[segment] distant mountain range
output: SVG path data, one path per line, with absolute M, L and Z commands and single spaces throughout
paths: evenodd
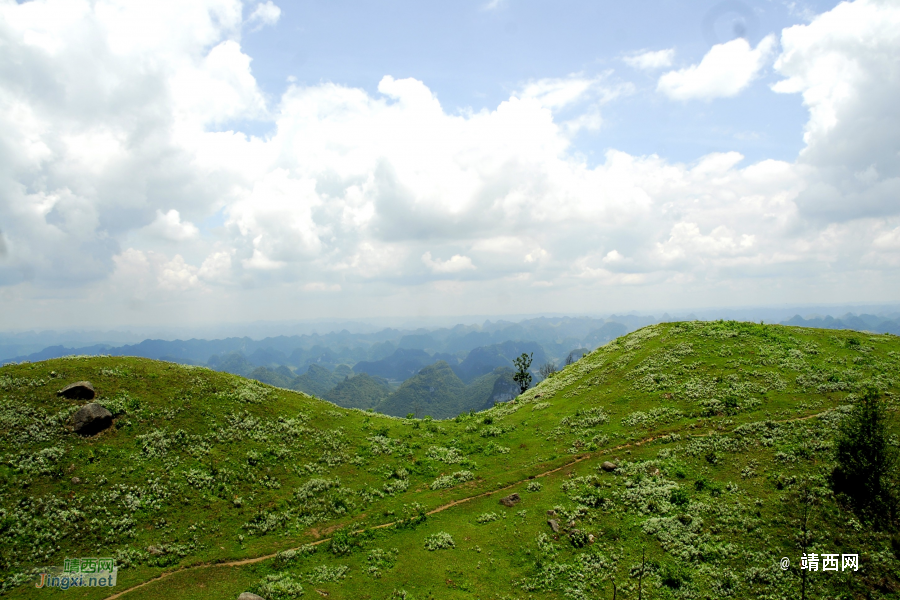
M 800 315 L 796 315 L 790 319 L 782 322 L 783 325 L 830 329 L 841 329 L 863 331 L 870 331 L 874 333 L 889 333 L 895 335 L 900 335 L 900 319 L 888 319 L 868 314 L 854 315 L 849 313 L 837 319 L 829 316 L 804 319 Z
M 513 359 L 524 353 L 533 356 L 532 372 L 537 383 L 540 366 L 550 363 L 560 366 L 570 354 L 576 360 L 585 353 L 631 331 L 657 321 L 651 317 L 615 316 L 605 319 L 560 317 L 529 319 L 519 323 L 486 321 L 483 325 L 408 331 L 389 328 L 375 332 L 351 333 L 346 330 L 320 335 L 279 336 L 256 340 L 247 337 L 212 340 L 197 339 L 168 341 L 147 339 L 137 344 L 114 346 L 99 344 L 76 348 L 54 345 L 28 355 L 15 357 L 13 362 L 34 362 L 74 354 L 91 355 L 137 356 L 211 368 L 259 380 L 279 387 L 301 391 L 347 407 L 370 409 L 398 416 L 414 415 L 444 418 L 472 410 L 488 409 L 493 403 L 514 397 L 518 390 L 512 381 Z M 848 329 L 900 335 L 900 319 L 848 313 L 838 318 L 795 316 L 781 324 L 832 329 Z

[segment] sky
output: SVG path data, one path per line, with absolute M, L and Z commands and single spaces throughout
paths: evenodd
M 584 314 L 708 307 L 801 304 L 897 304 L 900 281 L 900 3 L 875 0 L 836 2 L 461 0 L 457 2 L 162 0 L 143 2 L 60 0 L 0 1 L 0 329 L 105 327 L 324 318 L 563 313 Z

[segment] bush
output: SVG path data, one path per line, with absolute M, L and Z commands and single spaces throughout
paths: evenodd
M 449 488 L 461 483 L 465 483 L 474 479 L 474 475 L 469 471 L 462 471 L 456 472 L 451 475 L 444 475 L 437 478 L 430 486 L 431 490 L 436 490 Z
M 582 548 L 588 543 L 589 539 L 587 534 L 582 531 L 577 529 L 573 529 L 569 534 L 569 540 L 573 547 L 578 548 Z
M 340 529 L 335 531 L 332 537 L 329 548 L 332 553 L 338 556 L 342 556 L 349 555 L 352 551 L 354 546 L 358 542 L 348 529 Z
M 686 584 L 690 582 L 690 572 L 680 564 L 676 564 L 664 563 L 659 571 L 659 575 L 662 585 L 673 590 L 681 589 Z
M 446 549 L 455 548 L 455 544 L 453 538 L 448 532 L 440 531 L 426 538 L 424 546 L 427 550 L 432 551 L 440 549 Z
M 288 574 L 283 573 L 268 576 L 256 585 L 255 592 L 268 600 L 289 600 L 301 596 L 304 592 L 302 586 Z
M 894 477 L 897 460 L 896 451 L 890 444 L 888 429 L 888 418 L 884 402 L 875 388 L 867 388 L 850 413 L 842 422 L 835 446 L 835 456 L 836 464 L 831 477 L 834 491 L 845 495 L 858 513 L 877 522 L 884 522 L 891 519 L 895 514 L 897 506 Z

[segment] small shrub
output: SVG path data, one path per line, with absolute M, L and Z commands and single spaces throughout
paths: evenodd
M 325 565 L 319 565 L 307 574 L 307 581 L 314 584 L 329 583 L 343 580 L 350 568 L 345 565 L 340 565 L 332 567 Z
M 679 506 L 683 506 L 689 503 L 689 497 L 687 493 L 684 489 L 680 488 L 676 488 L 671 492 L 669 501 L 673 504 Z
M 430 486 L 431 490 L 436 490 L 449 488 L 461 483 L 473 480 L 475 476 L 469 471 L 460 471 L 449 475 L 445 475 L 437 478 Z
M 581 548 L 585 546 L 589 540 L 588 535 L 582 531 L 577 529 L 572 529 L 569 534 L 569 540 L 573 547 L 577 548 Z
M 538 492 L 542 490 L 542 484 L 538 481 L 530 481 L 526 487 L 527 491 L 532 492 Z
M 348 529 L 338 529 L 333 535 L 329 547 L 330 551 L 337 556 L 343 556 L 348 555 L 352 552 L 354 544 L 356 546 L 356 539 Z
M 269 600 L 290 600 L 299 597 L 305 593 L 300 583 L 292 578 L 290 574 L 286 573 L 278 573 L 280 574 L 269 575 L 258 583 L 255 588 L 255 593 Z
M 455 548 L 455 543 L 452 537 L 448 532 L 440 531 L 426 538 L 424 546 L 427 550 L 432 551 L 443 549 L 448 549 Z
M 672 590 L 676 590 L 680 589 L 685 585 L 691 581 L 690 572 L 680 564 L 664 563 L 659 571 L 659 575 L 662 585 Z
M 374 578 L 381 578 L 383 570 L 394 568 L 400 550 L 395 548 L 387 550 L 375 548 L 368 553 L 367 560 L 369 565 L 365 571 Z

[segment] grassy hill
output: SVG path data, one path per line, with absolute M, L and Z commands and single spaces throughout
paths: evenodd
M 605 345 L 509 403 L 444 421 L 396 418 L 340 407 L 309 396 L 214 371 L 136 358 L 71 358 L 2 367 L 0 379 L 0 587 L 8 598 L 106 598 L 111 593 L 98 588 L 34 589 L 35 574 L 70 557 L 114 556 L 120 569 L 116 594 L 132 588 L 123 598 L 233 598 L 250 589 L 270 600 L 303 596 L 356 599 L 427 598 L 612 598 L 672 598 L 800 598 L 799 537 L 809 537 L 808 552 L 859 554 L 859 571 L 808 573 L 806 598 L 897 598 L 900 588 L 900 538 L 895 531 L 874 530 L 840 503 L 827 487 L 836 430 L 854 398 L 867 384 L 879 387 L 896 416 L 900 339 L 892 336 L 725 322 L 649 326 Z M 66 424 L 81 402 L 58 398 L 55 391 L 82 378 L 92 381 L 115 426 L 89 439 L 73 434 Z M 498 501 L 514 492 L 521 499 L 509 508 Z

